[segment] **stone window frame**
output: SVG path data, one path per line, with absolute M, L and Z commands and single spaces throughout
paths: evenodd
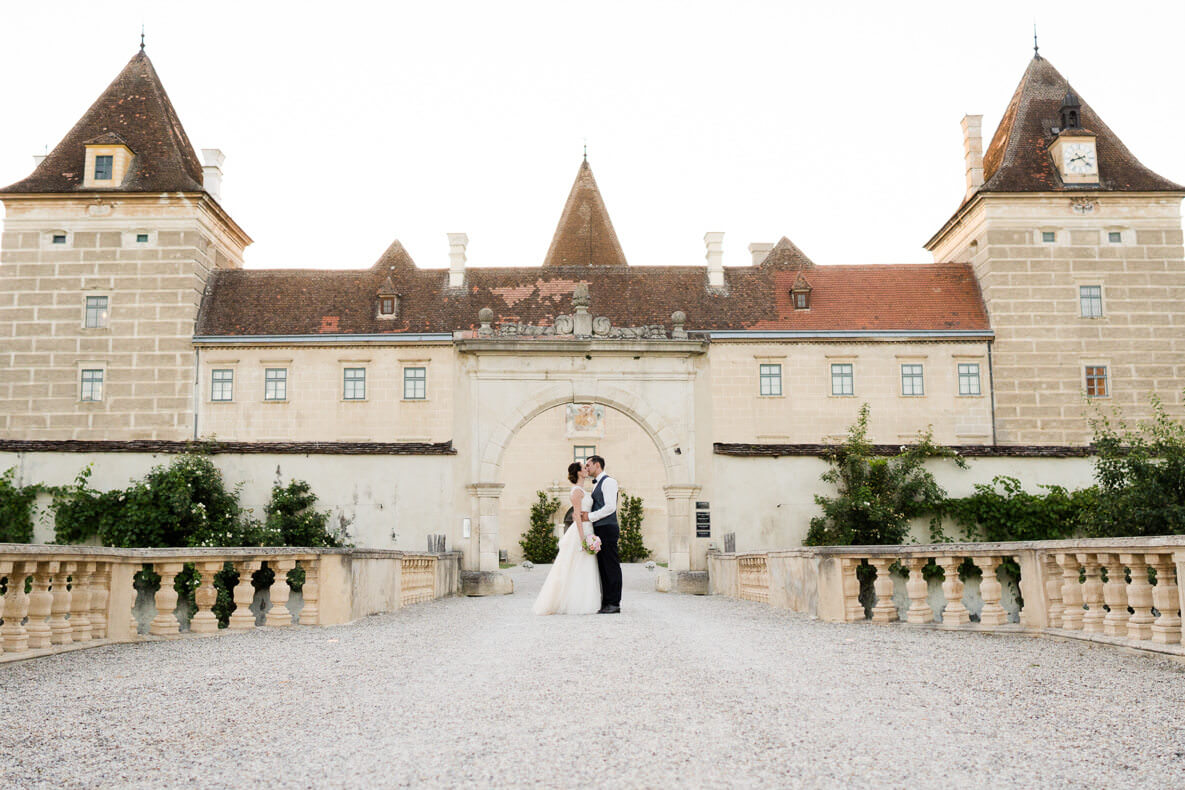
M 836 361 L 830 362 L 830 397 L 848 398 L 856 397 L 854 382 L 855 380 L 855 359 L 848 361 Z M 837 375 L 837 368 L 848 368 L 846 377 L 841 370 L 839 380 L 842 381 L 845 379 L 850 383 L 850 392 L 836 391 Z
M 758 378 L 759 382 L 758 395 L 763 398 L 777 398 L 784 397 L 783 376 L 783 366 L 780 361 L 758 360 Z
M 1047 245 L 1056 246 L 1060 244 L 1063 236 L 1060 228 L 1052 227 L 1041 227 L 1036 230 L 1036 241 L 1038 245 Z M 1053 234 L 1052 240 L 1045 240 L 1045 234 Z
M 986 396 L 983 384 L 983 357 L 961 359 L 956 356 L 955 360 L 956 366 L 955 370 L 956 378 L 956 397 L 965 398 L 981 398 Z M 964 392 L 964 380 L 975 383 L 975 391 Z M 963 367 L 975 366 L 974 377 L 970 376 L 970 371 L 965 377 Z
M 430 372 L 431 358 L 417 356 L 415 357 L 406 356 L 398 358 L 400 369 L 401 401 L 408 403 L 425 403 L 431 400 L 430 381 L 431 377 Z M 408 397 L 408 370 L 418 368 L 423 369 L 423 397 Z
M 73 231 L 58 228 L 45 232 L 42 237 L 42 245 L 43 249 L 51 250 L 58 249 L 68 249 L 73 248 Z M 54 238 L 58 236 L 65 236 L 65 241 L 58 243 L 54 243 Z
M 398 317 L 400 310 L 400 298 L 398 294 L 382 293 L 377 298 L 376 317 L 382 320 L 392 320 Z M 384 312 L 384 303 L 389 300 L 391 301 L 391 312 Z
M 573 463 L 584 463 L 589 456 L 596 455 L 596 447 L 595 443 L 590 445 L 573 445 Z M 580 453 L 581 449 L 589 451 L 582 457 Z
M 341 379 L 342 383 L 341 396 L 341 401 L 352 403 L 368 401 L 367 384 L 367 374 L 368 366 L 366 362 L 360 361 L 342 362 L 341 369 Z M 350 377 L 350 373 L 362 372 L 360 376 Z M 361 388 L 360 395 L 358 389 L 359 383 Z
M 80 323 L 81 328 L 90 332 L 101 330 L 110 330 L 110 320 L 112 305 L 112 298 L 110 293 L 105 291 L 91 291 L 81 294 L 82 319 Z M 100 314 L 101 322 L 91 326 L 88 321 L 90 314 L 89 300 L 99 298 L 106 299 L 106 311 Z
M 1110 360 L 1092 358 L 1080 360 L 1082 391 L 1085 397 L 1091 400 L 1103 400 L 1110 399 L 1113 394 L 1113 386 L 1111 374 L 1112 366 Z M 1091 394 L 1091 384 L 1101 380 L 1104 392 L 1095 394 Z M 1092 371 L 1102 370 L 1101 377 Z
M 211 363 L 210 372 L 210 385 L 208 399 L 210 403 L 234 403 L 234 384 L 236 367 L 232 364 L 220 363 Z M 216 397 L 216 394 L 222 391 L 223 387 L 217 385 L 228 385 L 227 392 L 228 397 Z M 226 373 L 230 373 L 229 377 L 219 376 Z M 222 365 L 217 368 L 213 365 Z
M 80 404 L 96 404 L 103 403 L 105 398 L 105 387 L 108 382 L 106 377 L 107 365 L 105 361 L 78 361 L 76 380 L 78 382 L 77 399 Z M 87 372 L 99 372 L 97 383 L 99 389 L 97 397 L 84 398 L 86 383 L 85 378 Z M 92 377 L 91 385 L 95 383 Z
M 1117 226 L 1105 227 L 1104 232 L 1107 236 L 1106 243 L 1110 246 L 1126 246 L 1132 234 L 1129 228 Z M 1118 234 L 1119 239 L 1114 241 L 1111 237 L 1112 234 Z
M 269 403 L 288 403 L 289 365 L 283 362 L 269 362 L 265 361 L 263 373 L 264 386 L 263 401 Z M 277 397 L 269 396 L 269 385 L 276 382 L 282 383 L 283 393 L 282 397 Z M 283 371 L 283 378 L 269 378 L 270 374 L 277 371 Z
M 923 361 L 914 361 L 903 361 L 899 362 L 900 374 L 900 391 L 899 396 L 909 398 L 920 398 L 926 396 L 924 379 L 925 377 Z M 906 392 L 906 383 L 907 379 L 916 380 L 917 392 Z M 907 376 L 906 368 L 917 368 L 916 375 L 912 372 Z
M 93 169 L 91 177 L 91 181 L 96 182 L 109 182 L 113 180 L 114 174 L 115 157 L 114 154 L 96 154 L 93 158 Z M 100 168 L 101 164 L 106 164 L 106 170 L 105 175 L 100 175 Z
M 1098 320 L 1106 317 L 1106 306 L 1104 296 L 1104 288 L 1102 283 L 1097 281 L 1077 283 L 1079 310 L 1079 318 L 1090 320 Z M 1097 301 L 1098 312 L 1090 314 L 1085 313 L 1086 297 L 1083 292 L 1086 288 L 1098 288 Z M 1092 295 L 1091 299 L 1093 302 L 1094 298 Z
M 406 365 L 402 366 L 403 400 L 420 402 L 428 400 L 428 370 L 427 365 L 417 365 Z M 411 385 L 411 394 L 409 394 L 409 385 Z M 420 375 L 414 375 L 416 371 Z
M 135 248 L 154 247 L 158 246 L 158 231 L 142 228 L 123 232 L 122 237 L 122 246 L 126 248 Z M 137 240 L 139 235 L 147 235 L 147 241 L 141 242 Z

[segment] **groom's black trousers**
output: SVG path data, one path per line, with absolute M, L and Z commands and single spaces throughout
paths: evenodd
M 602 590 L 602 606 L 620 606 L 622 587 L 622 575 L 620 564 L 618 544 L 619 538 L 619 527 L 616 525 L 594 526 L 593 530 L 596 536 L 600 538 L 602 542 L 601 550 L 596 555 Z

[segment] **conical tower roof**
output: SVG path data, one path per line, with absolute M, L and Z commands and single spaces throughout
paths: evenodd
M 760 263 L 761 266 L 776 266 L 794 268 L 813 268 L 815 264 L 788 237 L 783 236 Z
M 203 190 L 202 167 L 160 80 L 144 50 L 140 49 L 64 138 L 27 178 L 0 190 L 4 193 L 56 193 L 88 191 L 83 189 L 86 143 L 119 142 L 131 149 L 134 158 L 125 179 L 116 190 L 138 192 L 194 192 Z
M 587 159 L 581 165 L 565 206 L 543 265 L 551 266 L 627 266 L 626 260 Z
M 1036 56 L 1030 62 L 984 156 L 984 183 L 980 192 L 1084 191 L 1181 191 L 1185 188 L 1153 172 L 1141 164 L 1092 108 L 1045 57 Z M 1075 94 L 1081 102 L 1081 127 L 1095 134 L 1099 166 L 1099 185 L 1064 185 L 1048 148 L 1056 136 L 1052 129 L 1060 126 L 1060 109 L 1068 93 Z

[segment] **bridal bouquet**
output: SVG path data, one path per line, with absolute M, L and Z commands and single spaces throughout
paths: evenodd
M 601 540 L 598 536 L 593 535 L 584 542 L 584 549 L 587 553 L 595 555 L 601 550 L 602 544 Z

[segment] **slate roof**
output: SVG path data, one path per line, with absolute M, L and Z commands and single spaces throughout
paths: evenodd
M 581 165 L 565 205 L 543 266 L 626 266 L 627 262 L 587 159 Z
M 0 193 L 28 193 L 109 192 L 111 188 L 83 190 L 85 147 L 88 142 L 125 144 L 135 155 L 123 183 L 114 189 L 133 192 L 197 192 L 203 189 L 202 167 L 160 80 L 145 52 L 141 48 L 64 138 L 27 178 L 1 189 Z

